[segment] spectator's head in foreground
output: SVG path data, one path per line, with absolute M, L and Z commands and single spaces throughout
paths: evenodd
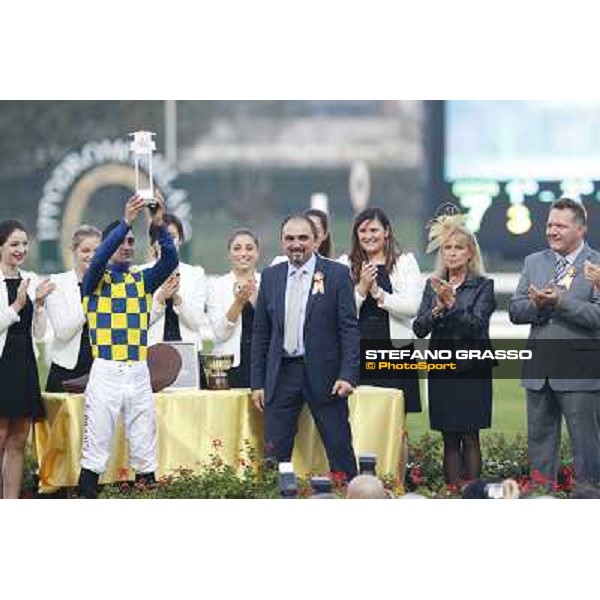
M 387 494 L 383 484 L 380 479 L 372 475 L 359 475 L 353 479 L 348 485 L 346 499 L 384 499 L 388 498 L 388 494 Z

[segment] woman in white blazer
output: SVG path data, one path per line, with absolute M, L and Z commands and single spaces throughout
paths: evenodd
M 179 261 L 179 266 L 159 289 L 155 292 L 150 317 L 150 325 L 148 337 L 149 345 L 167 341 L 182 341 L 195 343 L 200 350 L 202 349 L 202 332 L 208 322 L 208 318 L 205 313 L 208 288 L 207 280 L 204 269 L 200 266 L 193 266 Z M 170 235 L 178 249 L 185 241 L 183 225 L 180 219 L 174 215 L 167 213 L 164 217 L 164 222 Z M 157 241 L 157 231 L 150 229 L 150 237 L 155 258 L 158 259 L 160 250 Z
M 373 207 L 362 211 L 355 219 L 352 231 L 351 249 L 349 258 L 352 277 L 355 284 L 355 299 L 362 339 L 382 339 L 382 348 L 400 345 L 412 350 L 412 321 L 418 312 L 422 291 L 421 273 L 413 253 L 401 253 L 395 239 L 389 218 L 381 209 Z M 403 390 L 405 399 L 405 412 L 421 412 L 418 378 L 416 371 L 408 371 L 407 376 L 400 376 L 396 379 L 361 379 L 361 384 L 376 385 L 383 387 L 396 387 Z
M 37 367 L 32 338 L 43 339 L 47 322 L 44 307 L 46 297 L 53 290 L 53 285 L 48 279 L 40 280 L 35 274 L 21 270 L 28 252 L 28 237 L 24 224 L 14 220 L 0 222 L 0 380 L 2 387 L 0 402 L 0 496 L 4 498 L 19 498 L 23 474 L 24 453 L 31 422 L 45 416 L 41 397 Z
M 65 380 L 74 379 L 89 373 L 93 362 L 87 323 L 81 303 L 81 282 L 101 240 L 102 232 L 95 227 L 83 224 L 73 232 L 71 243 L 74 268 L 68 271 L 50 276 L 56 288 L 48 297 L 46 303 L 46 310 L 54 335 L 50 353 L 51 361 L 46 387 L 47 392 L 64 392 L 62 384 Z
M 418 312 L 422 291 L 421 273 L 413 254 L 401 252 L 395 239 L 390 221 L 384 211 L 375 207 L 364 210 L 354 220 L 349 260 L 351 273 L 355 284 L 355 299 L 362 339 L 373 339 L 382 340 L 377 344 L 383 349 L 391 349 L 398 346 L 408 350 L 413 350 L 412 321 Z M 421 412 L 419 381 L 417 371 L 398 371 L 398 377 L 391 379 L 361 377 L 360 384 L 384 387 L 394 387 L 403 391 L 405 412 Z M 408 455 L 408 436 L 406 428 L 403 433 L 400 466 L 400 476 L 403 481 Z
M 215 344 L 212 353 L 221 355 L 232 354 L 234 358 L 232 368 L 228 371 L 229 384 L 235 388 L 246 388 L 250 386 L 250 365 L 251 343 L 255 303 L 260 283 L 260 276 L 255 270 L 259 256 L 259 243 L 257 235 L 248 229 L 238 229 L 230 237 L 228 241 L 229 260 L 232 268 L 230 272 L 211 281 L 209 288 L 208 313 L 215 335 Z

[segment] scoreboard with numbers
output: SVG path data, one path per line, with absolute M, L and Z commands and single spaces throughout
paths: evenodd
M 452 200 L 468 214 L 467 223 L 477 233 L 482 249 L 494 262 L 521 260 L 525 254 L 545 247 L 545 224 L 550 204 L 559 197 L 568 197 L 584 203 L 589 217 L 588 240 L 592 245 L 600 246 L 600 101 L 591 100 L 511 101 L 447 101 L 430 103 L 431 142 L 434 146 L 430 158 L 436 183 L 432 189 L 430 207 L 432 211 L 444 201 Z

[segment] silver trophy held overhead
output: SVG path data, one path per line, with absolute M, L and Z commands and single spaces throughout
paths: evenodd
M 156 145 L 153 137 L 157 134 L 147 131 L 137 131 L 130 134 L 133 138 L 130 144 L 130 149 L 134 157 L 136 194 L 145 200 L 148 207 L 154 208 L 158 205 L 154 196 L 153 181 L 152 154 L 156 149 Z M 140 170 L 146 171 L 147 177 L 147 186 L 143 186 L 140 182 Z

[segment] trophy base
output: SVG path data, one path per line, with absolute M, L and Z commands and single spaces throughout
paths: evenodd
M 228 378 L 226 373 L 210 373 L 208 377 L 208 388 L 212 390 L 226 390 L 230 389 Z
M 143 199 L 147 201 L 153 201 L 155 202 L 153 189 L 149 188 L 141 188 L 136 190 L 137 195 L 138 195 Z

